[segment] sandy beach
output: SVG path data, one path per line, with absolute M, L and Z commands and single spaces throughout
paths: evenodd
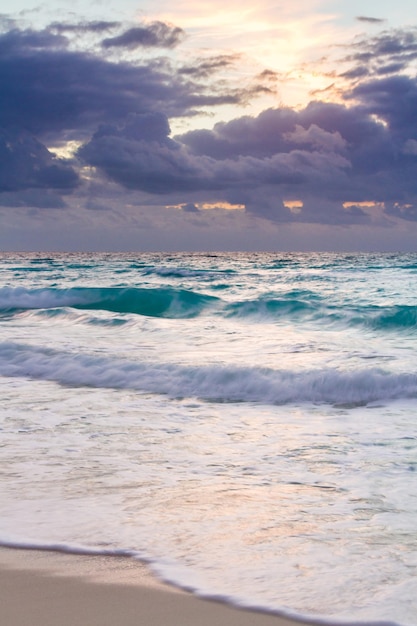
M 124 558 L 93 556 L 82 556 L 31 550 L 16 550 L 0 548 L 0 591 L 1 623 L 8 626 L 136 626 L 295 626 L 298 622 L 271 615 L 237 609 L 224 604 L 199 598 L 161 583 L 152 576 L 144 565 L 136 561 Z

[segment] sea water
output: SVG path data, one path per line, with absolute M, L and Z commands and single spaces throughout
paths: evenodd
M 67 550 L 130 555 L 147 561 L 161 578 L 205 596 L 221 597 L 233 603 L 331 622 L 389 621 L 408 626 L 417 625 L 417 255 L 366 254 L 152 254 L 5 254 L 0 257 L 0 536 L 2 545 L 50 547 Z

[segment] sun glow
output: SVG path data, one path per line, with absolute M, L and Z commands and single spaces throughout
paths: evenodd
M 323 0 L 295 0 L 290 7 L 278 5 L 270 0 L 261 0 L 255 5 L 247 0 L 231 0 L 226 4 L 219 0 L 190 2 L 182 0 L 174 6 L 166 0 L 159 0 L 155 13 L 151 6 L 137 18 L 143 20 L 143 13 L 149 18 L 180 25 L 188 35 L 181 46 L 182 52 L 204 55 L 214 47 L 220 55 L 232 52 L 241 58 L 234 68 L 235 74 L 258 75 L 266 69 L 276 73 L 279 85 L 279 93 L 276 99 L 288 106 L 297 106 L 307 102 L 312 91 L 326 89 L 331 81 L 318 66 L 318 59 L 325 54 L 325 50 L 341 36 L 336 24 L 337 14 L 323 10 Z M 259 104 L 257 99 L 255 109 L 271 106 L 271 102 Z M 218 77 L 227 79 L 232 69 L 228 67 L 228 75 Z

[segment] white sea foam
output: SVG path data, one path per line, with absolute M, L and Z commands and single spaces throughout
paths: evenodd
M 85 304 L 92 300 L 91 294 L 86 290 L 66 289 L 60 290 L 48 288 L 30 289 L 23 287 L 2 287 L 0 290 L 0 310 L 23 309 L 45 309 Z
M 19 537 L 12 537 L 9 533 L 8 535 L 2 534 L 0 537 L 0 546 L 6 548 L 46 551 L 80 555 L 99 556 L 113 556 L 118 557 L 123 556 L 141 558 L 139 554 L 131 550 L 117 549 L 98 547 L 85 546 L 77 544 L 48 542 L 38 542 L 27 539 L 23 539 Z
M 76 544 L 45 542 L 35 542 L 17 538 L 0 536 L 0 546 L 5 548 L 53 552 L 83 556 L 125 557 L 135 559 L 148 566 L 158 579 L 165 583 L 170 584 L 185 591 L 191 592 L 202 598 L 219 602 L 242 608 L 296 620 L 302 620 L 307 617 L 310 624 L 316 624 L 320 626 L 401 626 L 399 622 L 384 620 L 350 620 L 333 618 L 330 620 L 310 617 L 289 609 L 283 610 L 268 608 L 262 605 L 245 600 L 238 596 L 216 593 L 211 593 L 205 589 L 204 585 L 200 586 L 197 577 L 178 563 L 166 558 L 155 561 L 135 550 L 116 549 L 100 547 L 90 547 Z
M 417 373 L 390 373 L 375 369 L 344 371 L 329 369 L 306 371 L 292 371 L 263 368 L 224 366 L 182 366 L 177 364 L 136 362 L 116 358 L 112 359 L 88 354 L 72 354 L 39 347 L 12 343 L 1 343 L 0 348 L 0 375 L 12 377 L 26 377 L 57 382 L 66 385 L 127 389 L 166 394 L 172 397 L 195 397 L 218 402 L 256 402 L 268 404 L 279 404 L 303 402 L 342 404 L 364 404 L 377 401 L 417 397 Z

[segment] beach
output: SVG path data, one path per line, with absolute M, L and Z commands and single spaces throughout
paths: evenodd
M 77 624 L 85 626 L 136 626 L 140 625 L 153 626 L 234 626 L 295 626 L 297 622 L 272 615 L 241 610 L 224 604 L 202 599 L 164 584 L 154 578 L 143 564 L 128 558 L 93 556 L 82 556 L 32 550 L 15 550 L 0 548 L 0 591 L 1 623 L 8 626 L 73 626 Z

